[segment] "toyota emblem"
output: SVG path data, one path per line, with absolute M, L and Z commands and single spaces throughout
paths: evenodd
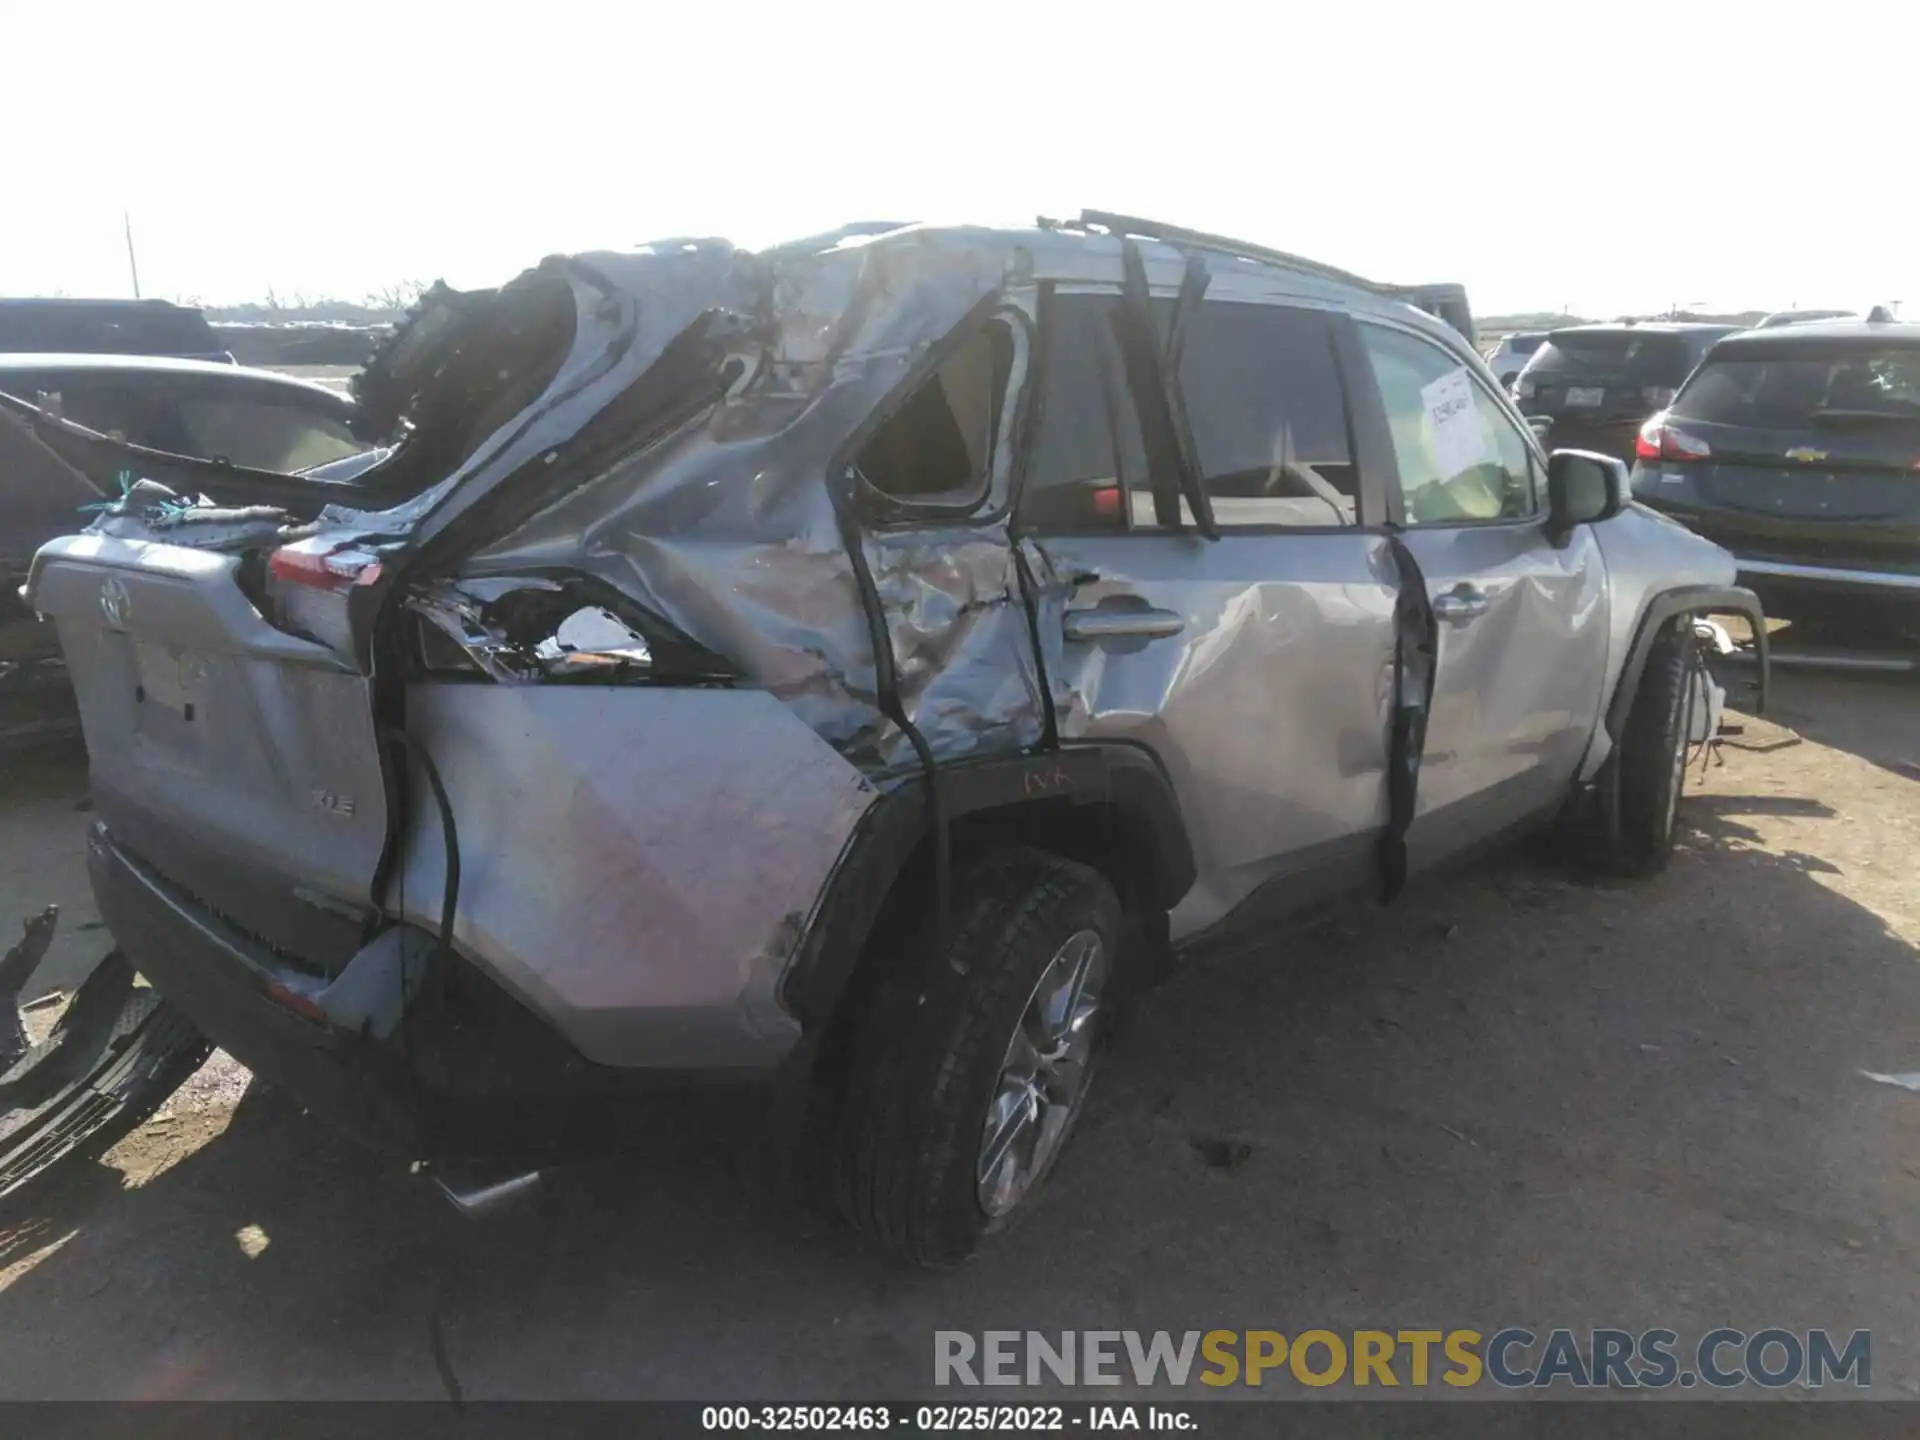
M 124 630 L 131 598 L 124 583 L 117 577 L 109 577 L 102 585 L 99 600 L 101 610 L 108 626 L 115 630 Z

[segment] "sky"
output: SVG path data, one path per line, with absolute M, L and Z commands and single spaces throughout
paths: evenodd
M 1743 4 L 1625 0 L 1375 4 L 1045 3 L 612 4 L 247 3 L 0 0 L 0 133 L 8 137 L 10 183 L 0 204 L 0 294 L 131 294 L 122 217 L 131 216 L 143 294 L 219 304 L 276 296 L 355 299 L 408 279 L 494 285 L 555 251 L 621 247 L 671 235 L 723 235 L 750 246 L 872 218 L 1024 223 L 1093 206 L 1236 235 L 1389 281 L 1464 281 L 1479 314 L 1566 309 L 1589 316 L 1689 308 L 1862 307 L 1906 298 L 1920 315 L 1920 188 L 1915 169 L 1920 7 L 1895 3 Z

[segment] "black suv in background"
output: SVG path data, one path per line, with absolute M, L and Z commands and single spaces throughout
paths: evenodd
M 1513 395 L 1523 416 L 1551 421 L 1542 438 L 1550 447 L 1594 450 L 1633 463 L 1636 437 L 1647 417 L 1666 406 L 1710 347 L 1737 327 L 1664 321 L 1583 325 L 1550 332 L 1514 381 Z
M 1718 343 L 1665 412 L 1650 418 L 1639 437 L 1632 485 L 1636 499 L 1675 517 L 1736 554 L 1743 584 L 1762 594 L 1767 613 L 1801 621 L 1808 629 L 1839 628 L 1839 638 L 1913 651 L 1920 638 L 1920 324 L 1851 321 L 1803 324 L 1747 332 Z
M 233 359 L 200 310 L 157 300 L 0 297 L 0 352 L 51 354 L 110 354 L 175 357 L 232 363 Z

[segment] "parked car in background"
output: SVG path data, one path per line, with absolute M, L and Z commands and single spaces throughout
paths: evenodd
M 356 408 L 351 398 L 335 390 L 283 374 L 221 363 L 151 356 L 51 354 L 0 354 L 0 391 L 95 432 L 144 448 L 224 462 L 239 468 L 294 473 L 367 451 L 369 443 L 355 432 Z
M 88 862 L 101 913 L 138 969 L 215 1041 L 303 1104 L 406 1158 L 515 1166 L 613 1140 L 640 1105 L 682 1128 L 701 1092 L 765 1101 L 777 1141 L 859 1227 L 906 1260 L 951 1265 L 1029 1204 L 1070 1134 L 1114 1008 L 1183 947 L 1358 885 L 1390 899 L 1405 875 L 1516 830 L 1577 816 L 1607 862 L 1643 874 L 1666 864 L 1702 683 L 1693 616 L 1728 605 L 1760 618 L 1724 550 L 1627 502 L 1626 467 L 1601 455 L 1542 451 L 1477 355 L 1459 288 L 1379 286 L 1299 257 L 1135 218 L 1093 214 L 1025 229 L 862 226 L 754 254 L 713 240 L 546 261 L 495 293 L 434 292 L 373 361 L 361 396 L 404 396 L 411 429 L 368 476 L 415 500 L 297 528 L 142 492 L 35 557 L 30 598 L 57 622 L 85 717 L 96 816 Z
M 1763 329 L 1840 319 L 1858 318 L 1857 312 L 1831 309 L 1806 309 L 1775 312 L 1762 319 L 1755 328 Z
M 1638 437 L 1633 487 L 1636 498 L 1733 551 L 1742 579 L 1765 598 L 1766 608 L 1840 641 L 1894 647 L 1920 659 L 1920 324 L 1840 321 L 1753 330 L 1718 342 L 1669 407 L 1648 421 Z
M 348 484 L 382 455 L 354 400 L 327 388 L 278 374 L 233 365 L 144 355 L 0 354 L 0 747 L 66 734 L 75 724 L 53 628 L 37 622 L 17 596 L 32 555 L 46 540 L 84 528 L 87 509 L 116 497 L 125 483 L 139 476 L 178 478 L 169 456 L 215 463 L 194 472 L 194 491 L 232 502 L 296 503 L 302 483 L 317 497 L 353 498 Z
M 1486 363 L 1502 387 L 1510 388 L 1528 360 L 1546 339 L 1547 332 L 1518 332 L 1502 338 L 1498 344 L 1486 353 Z
M 0 297 L 0 353 L 46 353 L 166 356 L 232 363 L 232 358 L 200 310 L 157 300 Z
M 1533 354 L 1515 382 L 1512 393 L 1523 415 L 1548 422 L 1542 437 L 1551 447 L 1589 449 L 1632 463 L 1638 431 L 1649 416 L 1667 405 L 1712 343 L 1737 329 L 1733 326 L 1671 322 L 1587 324 L 1553 331 Z

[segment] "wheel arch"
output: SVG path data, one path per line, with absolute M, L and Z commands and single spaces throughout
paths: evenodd
M 1759 670 L 1759 692 L 1756 710 L 1765 711 L 1770 675 L 1768 641 L 1764 613 L 1758 597 L 1750 590 L 1739 586 L 1685 585 L 1656 592 L 1648 601 L 1639 618 L 1630 647 L 1604 713 L 1604 727 L 1611 740 L 1617 744 L 1639 688 L 1655 640 L 1664 627 L 1680 616 L 1718 611 L 1742 614 L 1751 624 Z
M 1599 804 L 1601 829 L 1609 842 L 1616 841 L 1620 830 L 1619 745 L 1656 641 L 1664 629 L 1679 617 L 1719 611 L 1742 614 L 1751 625 L 1759 679 L 1756 712 L 1765 712 L 1770 682 L 1770 654 L 1764 611 L 1753 591 L 1738 586 L 1682 585 L 1656 592 L 1648 601 L 1637 622 L 1628 651 L 1601 719 L 1607 750 L 1593 778 Z
M 1198 869 L 1172 781 L 1157 757 L 1145 747 L 1120 741 L 1068 745 L 1048 753 L 944 765 L 939 772 L 943 806 L 955 853 L 1000 842 L 1032 845 L 1090 865 L 1109 877 L 1131 915 L 1165 914 L 1192 887 Z M 813 923 L 781 982 L 781 1001 L 809 1033 L 827 1027 L 890 910 L 912 900 L 922 885 L 930 887 L 936 847 L 923 785 L 907 783 L 872 805 L 822 897 Z

